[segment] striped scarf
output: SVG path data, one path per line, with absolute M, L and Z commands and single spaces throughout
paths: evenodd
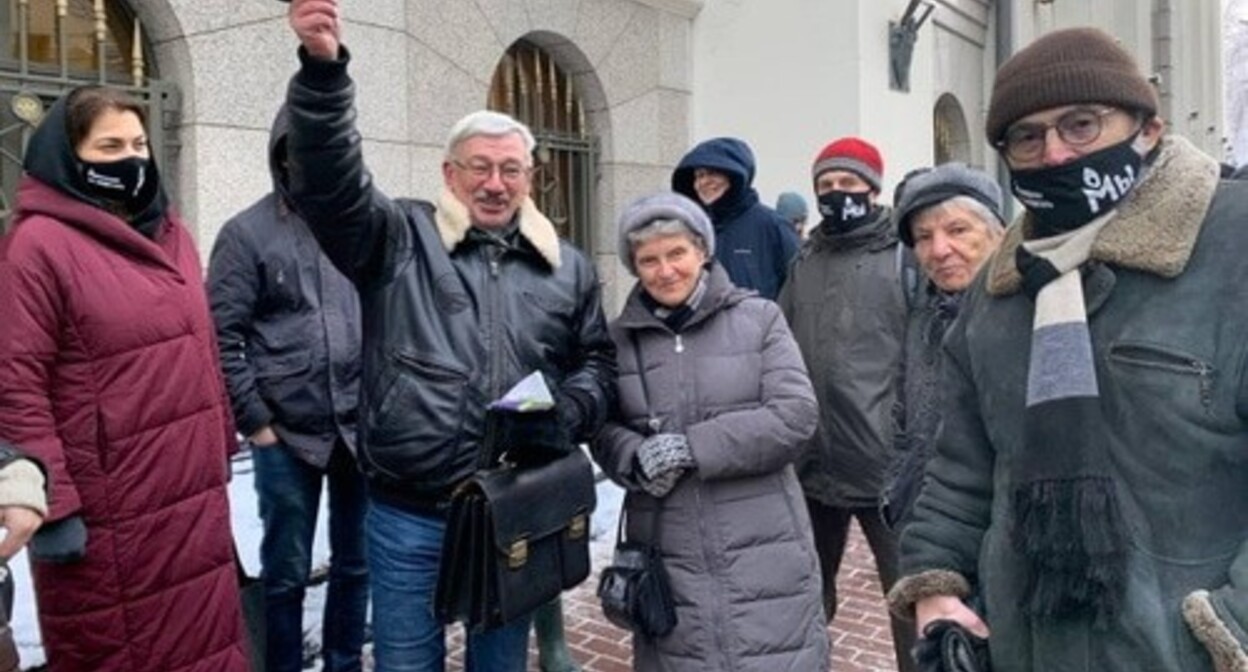
M 1100 229 L 1111 219 L 1111 214 L 1065 234 L 1024 242 L 1015 258 L 1025 289 L 1035 303 L 1024 421 L 1024 451 L 1012 466 L 1013 546 L 1026 559 L 1025 609 L 1033 618 L 1044 619 L 1089 615 L 1102 624 L 1118 610 L 1125 583 L 1125 531 L 1109 463 L 1106 426 L 1102 413 L 1080 270 Z

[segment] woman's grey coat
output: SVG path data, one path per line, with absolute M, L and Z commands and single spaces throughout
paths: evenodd
M 633 540 L 656 541 L 662 550 L 677 604 L 678 626 L 667 636 L 654 641 L 634 639 L 634 669 L 670 672 L 810 672 L 828 669 L 829 651 L 817 559 L 801 490 L 792 466 L 802 441 L 814 432 L 818 418 L 815 399 L 801 356 L 777 305 L 733 286 L 716 263 L 702 304 L 677 335 L 641 304 L 641 287 L 635 287 L 620 317 L 611 326 L 619 364 L 619 408 L 594 445 L 594 455 L 608 476 L 630 491 L 626 503 L 628 536 Z M 684 433 L 699 466 L 660 502 L 639 490 L 635 454 L 645 435 L 648 408 L 639 375 L 634 343 L 640 348 L 651 407 L 661 423 L 659 432 Z M 659 509 L 656 537 L 652 522 L 656 505 Z

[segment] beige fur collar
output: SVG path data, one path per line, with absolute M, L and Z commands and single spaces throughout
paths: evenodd
M 531 199 L 526 198 L 519 212 L 519 233 L 528 240 L 553 269 L 559 268 L 561 261 L 560 242 L 553 224 L 537 208 Z M 448 252 L 453 251 L 465 238 L 472 225 L 467 207 L 448 190 L 444 189 L 439 199 L 436 215 L 436 223 L 442 243 Z
M 1162 141 L 1160 154 L 1143 179 L 1102 230 L 1093 244 L 1090 257 L 1100 261 L 1169 278 L 1176 277 L 1182 273 L 1190 257 L 1219 180 L 1219 165 L 1181 136 L 1166 136 Z M 1021 279 L 1015 264 L 1016 251 L 1032 224 L 1030 215 L 1023 213 L 1007 230 L 1000 248 L 988 263 L 987 290 L 991 295 L 1004 296 L 1020 291 Z

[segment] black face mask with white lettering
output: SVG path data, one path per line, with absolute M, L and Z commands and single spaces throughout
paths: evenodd
M 1128 195 L 1140 178 L 1144 157 L 1133 147 L 1137 134 L 1123 141 L 1058 166 L 1016 171 L 1012 171 L 1012 192 L 1034 217 L 1035 237 L 1047 237 L 1076 229 L 1112 210 Z
M 846 233 L 855 229 L 867 222 L 872 209 L 870 198 L 870 192 L 857 192 L 831 191 L 818 196 L 818 208 L 823 218 L 820 225 L 831 233 Z
M 83 179 L 90 193 L 104 201 L 122 205 L 132 212 L 140 205 L 139 198 L 145 193 L 143 188 L 153 176 L 150 159 L 139 157 L 129 157 L 116 161 L 99 163 L 80 161 Z

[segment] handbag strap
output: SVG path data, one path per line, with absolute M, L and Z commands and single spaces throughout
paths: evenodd
M 646 408 L 647 418 L 646 422 L 647 436 L 657 434 L 662 422 L 655 413 L 651 403 L 651 399 L 645 374 L 646 370 L 644 359 L 636 331 L 630 330 L 629 334 L 643 397 Z
M 661 424 L 660 420 L 654 412 L 652 405 L 645 373 L 646 369 L 642 352 L 636 331 L 629 330 L 629 334 L 647 415 L 646 425 L 647 437 L 657 434 Z M 626 490 L 617 526 L 617 547 L 624 537 L 625 521 L 629 503 L 634 494 Z M 651 528 L 653 537 L 651 545 L 657 548 L 657 534 L 659 518 L 659 513 L 662 507 L 662 500 L 659 499 L 651 517 Z

